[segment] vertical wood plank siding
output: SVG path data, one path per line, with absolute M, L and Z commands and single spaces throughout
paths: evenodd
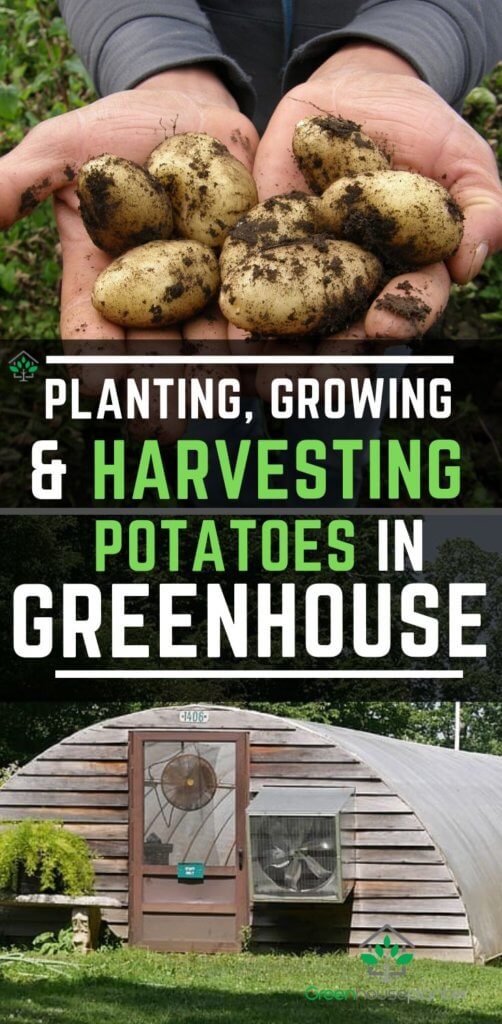
M 410 807 L 364 763 L 316 733 L 314 727 L 297 727 L 294 722 L 236 709 L 211 709 L 207 728 L 249 731 L 251 756 L 250 771 L 251 793 L 274 781 L 282 785 L 349 786 L 355 789 L 355 829 L 348 852 L 348 870 L 355 883 L 352 895 L 344 906 L 257 904 L 253 918 L 253 940 L 267 945 L 342 946 L 357 954 L 359 945 L 383 924 L 393 925 L 416 945 L 415 955 L 469 961 L 473 960 L 472 939 L 462 900 L 448 866 Z M 106 911 L 103 916 L 119 937 L 128 937 L 128 751 L 129 729 L 179 729 L 179 709 L 166 708 L 125 716 L 70 736 L 25 766 L 0 790 L 0 822 L 26 818 L 57 818 L 88 841 L 93 856 L 97 891 L 120 899 L 123 908 Z M 0 930 L 7 931 L 9 923 L 2 917 Z

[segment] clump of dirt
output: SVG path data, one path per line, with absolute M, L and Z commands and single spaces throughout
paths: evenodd
M 385 311 L 400 316 L 408 322 L 417 326 L 423 324 L 431 312 L 431 307 L 416 295 L 412 295 L 408 292 L 407 294 L 400 296 L 391 293 L 387 293 L 377 301 L 375 305 L 378 310 Z
M 230 237 L 234 240 L 243 242 L 251 248 L 258 248 L 266 244 L 267 239 L 273 238 L 275 240 L 275 233 L 278 227 L 278 222 L 276 218 L 272 217 L 262 221 L 242 220 L 231 232 Z
M 312 119 L 330 138 L 349 138 L 354 137 L 361 132 L 361 125 L 348 119 L 327 114 L 318 116 Z M 371 148 L 371 144 L 361 138 L 361 143 L 366 148 Z
M 354 183 L 346 186 L 342 201 L 348 206 L 355 204 L 360 199 L 363 194 L 363 189 L 361 185 L 356 183 Z
M 385 257 L 388 250 L 389 241 L 393 239 L 397 230 L 397 221 L 392 217 L 383 216 L 375 207 L 370 206 L 365 215 L 356 209 L 350 212 L 345 221 L 343 234 L 346 238 L 356 242 L 364 248 L 377 252 Z
M 396 289 L 402 291 L 407 295 L 413 294 L 413 287 L 410 281 L 406 280 L 406 281 L 401 282 L 396 285 Z
M 464 215 L 461 209 L 453 197 L 449 195 L 446 200 L 446 205 L 448 212 L 452 217 L 456 223 L 463 223 L 465 219 Z
M 167 287 L 163 296 L 163 300 L 167 302 L 179 298 L 183 294 L 185 289 L 182 283 L 180 282 Z
M 244 135 L 238 127 L 231 132 L 230 138 L 232 142 L 241 146 L 245 153 L 251 153 L 251 142 L 248 136 Z
M 128 247 L 135 248 L 153 241 L 158 240 L 159 236 L 159 232 L 157 227 L 146 227 L 140 231 L 132 234 L 129 236 Z
M 28 214 L 34 210 L 40 201 L 41 193 L 51 185 L 50 178 L 46 177 L 40 182 L 31 186 L 24 191 L 21 196 L 19 212 L 20 216 Z
M 111 216 L 118 206 L 118 202 L 112 200 L 110 194 L 114 186 L 114 177 L 101 168 L 92 168 L 86 176 L 86 187 L 89 194 L 89 199 L 78 189 L 77 194 L 80 201 L 80 212 L 86 228 L 92 232 L 107 226 Z
M 151 317 L 151 322 L 154 327 L 162 322 L 162 308 L 158 305 L 152 305 L 149 310 Z

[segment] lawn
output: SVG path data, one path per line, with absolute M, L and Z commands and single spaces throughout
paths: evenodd
M 420 1024 L 431 1020 L 440 1024 L 480 1024 L 502 1020 L 502 972 L 494 967 L 476 967 L 452 963 L 417 961 L 408 968 L 407 977 L 387 984 L 369 977 L 361 961 L 341 955 L 320 955 L 244 954 L 237 956 L 163 955 L 126 948 L 119 950 L 103 950 L 84 959 L 55 957 L 55 963 L 66 962 L 61 974 L 19 965 L 4 967 L 0 983 L 0 1022 L 23 1024 L 151 1024 L 257 1024 L 268 1021 L 274 1024 L 300 1024 L 317 1019 L 317 1015 L 360 1024 Z M 317 991 L 359 992 L 359 998 L 306 999 L 305 991 L 313 985 Z

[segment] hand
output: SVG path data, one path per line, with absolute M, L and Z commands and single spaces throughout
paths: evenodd
M 93 156 L 108 152 L 143 164 L 153 149 L 172 132 L 199 131 L 208 133 L 225 143 L 233 154 L 251 170 L 258 139 L 257 133 L 250 121 L 239 112 L 235 100 L 211 71 L 198 67 L 166 71 L 142 83 L 134 90 L 109 96 L 87 107 L 44 122 L 31 131 L 22 143 L 0 161 L 0 228 L 6 228 L 51 194 L 55 194 L 55 209 L 63 256 L 61 334 L 66 352 L 85 349 L 89 355 L 97 349 L 101 355 L 125 353 L 127 346 L 139 341 L 150 344 L 151 351 L 172 351 L 173 342 L 181 337 L 180 332 L 172 328 L 156 331 L 125 330 L 104 319 L 91 304 L 91 292 L 96 276 L 112 261 L 106 254 L 94 246 L 86 232 L 78 211 L 79 203 L 76 193 L 76 176 L 81 165 Z M 226 337 L 226 324 L 222 317 L 216 329 L 213 316 L 210 327 L 198 316 L 196 327 L 189 332 L 192 340 L 197 334 Z M 83 390 L 98 394 L 104 373 L 91 366 L 83 372 Z
M 324 63 L 306 83 L 292 90 L 279 104 L 258 147 L 254 168 L 260 199 L 297 189 L 305 191 L 305 182 L 295 163 L 291 148 L 294 127 L 301 118 L 314 115 L 321 109 L 361 124 L 366 134 L 393 151 L 393 168 L 419 172 L 438 181 L 451 191 L 466 216 L 464 239 L 457 253 L 446 264 L 436 264 L 392 280 L 372 305 L 365 319 L 366 336 L 373 338 L 405 339 L 425 333 L 440 316 L 448 302 L 451 280 L 465 284 L 478 274 L 487 256 L 502 247 L 502 194 L 494 156 L 488 144 L 427 85 L 419 79 L 414 69 L 399 56 L 378 46 L 357 44 L 346 47 Z M 386 311 L 382 298 L 390 294 L 403 295 L 396 287 L 404 280 L 410 281 L 417 296 L 431 310 L 419 324 Z

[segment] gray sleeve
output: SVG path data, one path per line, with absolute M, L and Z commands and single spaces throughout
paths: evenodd
M 253 111 L 255 96 L 250 81 L 236 62 L 223 53 L 208 20 L 194 0 L 84 0 L 59 0 L 59 5 L 74 46 L 90 73 L 99 94 L 105 95 L 130 88 L 151 76 L 164 70 L 194 64 L 211 64 L 247 114 Z
M 452 105 L 459 106 L 467 93 L 502 58 L 502 0 L 363 0 L 354 19 L 343 28 L 316 37 L 294 51 L 286 70 L 285 85 L 287 89 L 304 81 L 325 60 L 344 44 L 351 41 L 368 41 L 383 45 L 404 57 L 413 65 L 423 79 Z

